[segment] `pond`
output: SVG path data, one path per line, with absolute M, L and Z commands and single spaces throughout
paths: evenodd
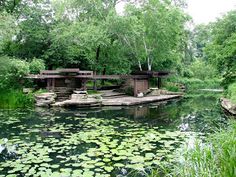
M 146 105 L 130 107 L 110 107 L 83 109 L 47 109 L 21 110 L 0 110 L 0 176 L 78 176 L 90 177 L 109 176 L 129 176 L 135 172 L 137 176 L 144 176 L 152 168 L 157 168 L 161 161 L 167 159 L 171 159 L 174 152 L 183 143 L 187 141 L 193 136 L 203 136 L 214 131 L 215 128 L 224 126 L 226 122 L 226 118 L 220 108 L 217 100 L 218 96 L 196 96 L 198 97 L 188 98 L 162 103 L 155 103 Z

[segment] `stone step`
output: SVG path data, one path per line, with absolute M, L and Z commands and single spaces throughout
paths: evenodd
M 67 96 L 73 94 L 71 93 L 56 93 L 57 96 L 63 96 L 63 95 Z

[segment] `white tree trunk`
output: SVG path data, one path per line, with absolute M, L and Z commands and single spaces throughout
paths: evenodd
M 152 69 L 152 64 L 151 60 L 149 56 L 149 54 L 146 43 L 144 36 L 143 35 L 143 39 L 145 51 L 147 58 L 148 71 L 151 71 Z
M 148 64 L 148 71 L 151 71 L 152 70 L 152 66 L 149 62 Z
M 140 71 L 142 71 L 142 69 L 141 62 L 139 60 L 138 63 Z

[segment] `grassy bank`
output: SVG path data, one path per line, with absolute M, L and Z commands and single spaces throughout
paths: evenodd
M 165 176 L 182 177 L 232 177 L 236 176 L 236 121 L 231 121 L 229 126 L 227 130 L 222 130 L 213 134 L 209 137 L 207 139 L 204 143 L 200 142 L 196 142 L 194 147 L 190 149 L 191 148 L 185 148 L 181 153 L 182 158 L 178 157 L 175 164 L 171 163 L 164 163 L 160 171 L 154 171 L 151 177 Z
M 200 89 L 218 89 L 222 87 L 221 84 L 221 79 L 214 78 L 212 79 L 205 79 L 203 80 L 195 78 L 190 78 L 178 77 L 174 77 L 169 79 L 168 78 L 167 82 L 176 83 L 180 84 L 185 85 L 186 89 L 186 91 L 191 93 L 194 92 L 198 91 Z
M 20 90 L 10 90 L 8 91 L 0 91 L 0 108 L 4 109 L 8 109 L 23 108 L 32 107 L 34 104 L 33 94 L 25 94 Z

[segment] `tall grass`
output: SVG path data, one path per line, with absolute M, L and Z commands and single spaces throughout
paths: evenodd
M 194 92 L 198 91 L 200 89 L 218 89 L 222 87 L 221 84 L 222 80 L 217 78 L 201 80 L 202 79 L 192 78 L 174 77 L 170 78 L 166 81 L 177 83 L 178 83 L 182 84 L 186 86 L 186 91 L 191 93 Z
M 183 158 L 180 162 L 180 155 L 176 160 L 176 164 L 170 163 L 163 163 L 162 168 L 158 171 L 157 169 L 152 175 L 151 173 L 150 177 L 166 176 L 179 177 L 235 177 L 236 175 L 236 121 L 232 121 L 229 126 L 227 130 L 223 130 L 213 134 L 209 137 L 207 139 L 205 143 L 196 142 L 194 148 L 190 149 L 184 149 L 184 152 L 180 154 Z
M 232 102 L 236 104 L 236 83 L 234 83 L 230 85 L 229 86 L 227 90 L 227 96 Z
M 16 90 L 2 91 L 1 89 L 0 94 L 0 108 L 7 109 L 23 108 L 32 107 L 34 102 L 33 95 L 31 94 L 25 94 L 21 91 L 20 90 Z

